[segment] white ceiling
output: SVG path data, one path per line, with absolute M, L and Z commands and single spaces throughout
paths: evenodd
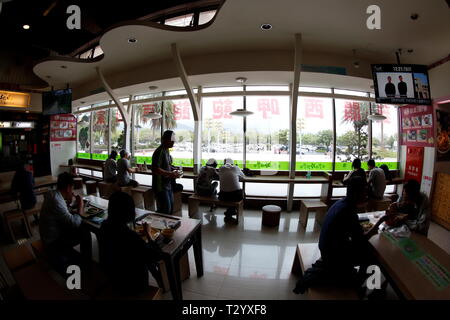
M 294 35 L 301 32 L 303 41 L 302 46 L 304 51 L 319 52 L 352 56 L 352 49 L 356 49 L 356 58 L 375 63 L 395 63 L 395 50 L 402 47 L 405 52 L 401 57 L 401 63 L 430 64 L 450 54 L 450 11 L 444 0 L 423 1 L 419 0 L 292 0 L 227 0 L 212 25 L 202 30 L 189 32 L 164 30 L 145 25 L 126 25 L 109 30 L 101 37 L 100 44 L 105 54 L 102 60 L 95 62 L 72 62 L 61 60 L 46 61 L 36 65 L 34 71 L 39 77 L 53 85 L 64 84 L 83 84 L 96 79 L 95 67 L 99 66 L 108 76 L 132 68 L 171 59 L 170 44 L 177 43 L 183 56 L 198 56 L 221 52 L 229 52 L 229 59 L 233 59 L 233 52 L 251 51 L 286 50 L 294 50 Z M 381 7 L 381 30 L 368 30 L 366 26 L 366 8 L 374 3 Z M 194 85 L 219 85 L 218 81 L 230 81 L 217 78 L 213 75 L 190 77 Z M 269 31 L 262 31 L 259 26 L 263 23 L 273 24 L 273 29 Z M 181 81 L 170 79 L 164 86 L 175 86 L 180 87 Z M 418 13 L 420 18 L 413 22 L 410 18 L 411 13 Z M 139 41 L 132 45 L 126 41 L 132 36 Z M 413 53 L 407 54 L 405 49 L 414 49 Z M 256 81 L 263 81 L 267 74 L 260 74 L 264 77 Z M 66 65 L 68 69 L 62 69 L 60 65 Z M 285 80 L 293 81 L 289 76 Z M 270 83 L 275 83 L 275 79 L 271 79 Z M 115 89 L 119 94 L 122 89 Z

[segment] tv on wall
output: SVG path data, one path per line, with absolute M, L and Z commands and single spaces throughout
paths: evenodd
M 389 64 L 378 64 L 372 65 L 372 69 L 376 99 L 376 103 L 397 104 L 406 104 L 427 105 L 431 105 L 431 99 L 429 81 L 427 70 L 427 66 L 421 65 L 417 65 L 399 64 L 395 65 Z
M 46 92 L 42 93 L 42 98 L 43 114 L 45 115 L 66 114 L 70 114 L 72 111 L 72 89 L 65 89 L 63 90 L 58 90 Z

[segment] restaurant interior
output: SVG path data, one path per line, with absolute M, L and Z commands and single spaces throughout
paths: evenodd
M 450 300 L 450 2 L 446 1 L 397 0 L 393 1 L 230 0 L 130 1 L 126 4 L 107 1 L 26 1 L 0 1 L 0 26 L 5 44 L 0 50 L 0 300 L 108 300 L 112 299 L 167 300 Z M 384 189 L 379 198 L 365 198 L 352 213 L 363 231 L 376 230 L 366 242 L 382 283 L 386 285 L 382 296 L 371 295 L 369 281 L 366 293 L 338 284 L 313 285 L 299 294 L 297 289 L 312 272 L 324 249 L 318 247 L 331 224 L 339 203 L 349 198 L 348 176 L 355 170 L 355 159 L 360 159 L 365 180 L 383 165 Z M 159 244 L 162 254 L 157 264 L 158 276 L 151 272 L 145 293 L 126 297 L 118 295 L 100 262 L 102 225 L 108 215 L 110 197 L 120 190 L 133 198 L 136 216 L 128 227 L 142 236 L 148 228 L 150 236 L 145 241 Z M 73 181 L 73 194 L 85 201 L 81 217 L 82 241 L 72 248 L 82 256 L 82 263 L 64 275 L 55 270 L 41 235 L 49 206 L 45 204 L 48 193 L 60 191 L 59 176 L 67 172 Z M 217 192 L 223 192 L 221 171 L 229 158 L 240 171 L 239 186 L 243 193 L 242 200 L 230 201 L 198 194 L 199 174 L 215 158 L 219 175 Z M 424 212 L 426 230 L 419 232 L 405 223 L 390 225 L 381 218 L 403 203 L 411 179 L 420 185 L 420 196 L 428 201 Z M 171 129 L 173 146 L 168 149 L 172 167 L 178 174 L 172 183 L 173 207 L 169 215 L 160 205 L 157 164 L 152 156 L 164 143 L 163 133 Z M 128 186 L 106 181 L 105 165 L 112 151 L 129 153 L 130 176 L 138 185 Z M 31 173 L 36 204 L 26 209 L 11 184 L 20 166 Z M 408 92 L 389 95 L 387 75 L 396 83 L 408 84 Z M 81 270 L 81 280 L 68 281 Z M 118 155 L 117 164 L 126 156 Z M 375 169 L 367 162 L 375 160 Z

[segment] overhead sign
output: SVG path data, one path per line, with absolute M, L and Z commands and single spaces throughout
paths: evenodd
M 19 107 L 17 108 L 29 107 L 30 103 L 30 94 L 26 93 L 17 92 L 5 91 L 0 91 L 0 107 Z

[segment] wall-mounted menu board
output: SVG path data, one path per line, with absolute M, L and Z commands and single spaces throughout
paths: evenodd
M 436 173 L 436 181 L 433 198 L 432 205 L 432 214 L 433 220 L 450 230 L 450 178 L 450 174 L 440 173 Z

